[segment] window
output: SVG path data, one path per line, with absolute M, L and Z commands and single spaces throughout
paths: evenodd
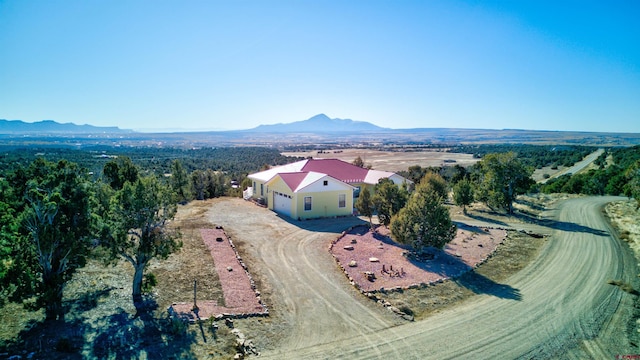
M 341 208 L 345 208 L 346 206 L 346 195 L 344 194 L 339 194 L 338 207 Z
M 310 211 L 312 208 L 312 197 L 304 197 L 304 210 L 306 211 Z
M 264 184 L 259 184 L 261 185 L 260 188 L 260 195 L 263 196 L 264 196 Z
M 323 183 L 324 186 L 328 186 L 328 181 L 326 180 L 324 180 Z

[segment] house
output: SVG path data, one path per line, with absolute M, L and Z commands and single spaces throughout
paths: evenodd
M 366 169 L 337 159 L 308 159 L 276 167 L 247 176 L 252 182 L 252 187 L 243 192 L 246 200 L 252 198 L 278 213 L 296 219 L 304 219 L 352 215 L 355 200 L 359 195 L 360 191 L 367 187 L 371 192 L 380 179 L 389 178 L 396 184 L 401 185 L 410 181 L 392 172 Z

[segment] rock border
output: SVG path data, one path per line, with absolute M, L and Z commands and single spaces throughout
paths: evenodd
M 383 287 L 378 290 L 367 291 L 362 289 L 359 285 L 348 273 L 346 269 L 332 251 L 334 246 L 350 232 L 359 227 L 368 227 L 368 225 L 363 225 L 359 224 L 350 227 L 342 232 L 336 239 L 332 240 L 328 248 L 329 252 L 332 256 L 337 265 L 341 270 L 351 285 L 363 295 L 369 299 L 381 305 L 406 320 L 411 321 L 415 320 L 413 316 L 405 313 L 387 301 L 380 298 L 375 294 L 381 293 L 384 294 L 390 292 L 400 292 L 411 289 L 424 289 L 448 281 L 456 279 L 472 270 L 476 269 L 493 257 L 501 243 L 491 252 L 485 257 L 473 266 L 466 270 L 462 271 L 455 276 L 443 277 L 433 281 L 416 283 L 406 286 L 398 286 L 391 288 L 385 288 Z M 492 230 L 503 230 L 507 232 L 511 231 L 515 231 L 523 233 L 533 237 L 543 237 L 543 235 L 523 230 L 515 230 L 510 228 L 487 226 L 482 226 L 477 228 Z
M 193 304 L 185 302 L 173 303 L 167 310 L 170 317 L 177 317 L 184 321 L 191 323 L 195 323 L 199 320 L 204 321 L 212 317 L 216 321 L 227 319 L 240 319 L 252 317 L 264 317 L 269 316 L 269 310 L 267 306 L 261 298 L 261 293 L 258 289 L 252 276 L 248 269 L 247 265 L 239 254 L 236 247 L 231 238 L 224 230 L 222 226 L 218 225 L 214 229 L 222 231 L 227 240 L 230 247 L 233 251 L 237 262 L 243 269 L 249 280 L 250 287 L 254 292 L 258 303 L 261 307 L 263 311 L 251 312 L 241 312 L 237 313 L 227 312 L 217 314 L 202 318 L 191 308 L 188 312 L 182 311 L 178 311 L 173 307 L 177 307 L 179 308 L 192 305 Z M 216 301 L 206 300 L 198 301 L 199 304 L 206 304 L 217 303 Z

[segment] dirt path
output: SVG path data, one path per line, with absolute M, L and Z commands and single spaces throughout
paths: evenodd
M 359 219 L 351 217 L 338 219 L 305 221 L 290 224 L 272 212 L 239 199 L 229 199 L 213 205 L 208 214 L 211 222 L 222 225 L 236 244 L 250 253 L 250 257 L 261 263 L 249 265 L 256 276 L 259 271 L 266 275 L 270 289 L 264 289 L 272 294 L 265 300 L 272 314 L 284 322 L 277 332 L 269 335 L 276 340 L 272 354 L 293 354 L 302 348 L 356 337 L 372 346 L 386 342 L 384 337 L 376 336 L 376 332 L 400 324 L 401 320 L 386 310 L 363 298 L 348 283 L 327 250 L 329 242 L 350 226 L 360 223 Z M 246 217 L 237 217 L 244 213 Z M 260 339 L 255 339 L 258 344 Z
M 308 234 L 303 230 L 267 244 L 266 239 L 256 242 L 257 255 L 262 253 L 266 267 L 288 305 L 287 312 L 294 330 L 277 350 L 262 352 L 264 358 L 417 358 L 548 358 L 560 355 L 571 358 L 611 358 L 618 354 L 634 353 L 625 344 L 625 313 L 632 305 L 633 297 L 606 283 L 610 278 L 630 281 L 636 270 L 634 260 L 610 234 L 610 230 L 601 213 L 602 206 L 607 202 L 621 198 L 592 197 L 567 200 L 557 208 L 556 221 L 548 224 L 553 228 L 552 236 L 538 258 L 522 271 L 509 278 L 505 285 L 505 291 L 518 291 L 522 298 L 503 296 L 498 292 L 480 295 L 422 321 L 394 327 L 385 315 L 363 304 L 341 285 L 347 282 L 330 272 L 325 276 L 319 269 L 332 269 L 321 249 L 317 248 L 321 235 Z M 280 227 L 282 221 L 273 221 Z M 294 269 L 295 273 L 283 272 Z

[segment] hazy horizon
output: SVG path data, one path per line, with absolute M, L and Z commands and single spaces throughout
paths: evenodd
M 0 118 L 34 122 L 49 118 L 59 122 L 155 131 L 177 128 L 189 131 L 204 129 L 243 130 L 261 125 L 296 122 L 322 112 L 333 118 L 352 119 L 394 129 L 425 128 L 507 129 L 636 133 L 640 131 L 640 27 L 640 3 L 629 1 L 614 2 L 488 1 L 350 1 L 302 2 L 298 1 L 88 2 L 71 0 L 63 2 L 0 2 Z

